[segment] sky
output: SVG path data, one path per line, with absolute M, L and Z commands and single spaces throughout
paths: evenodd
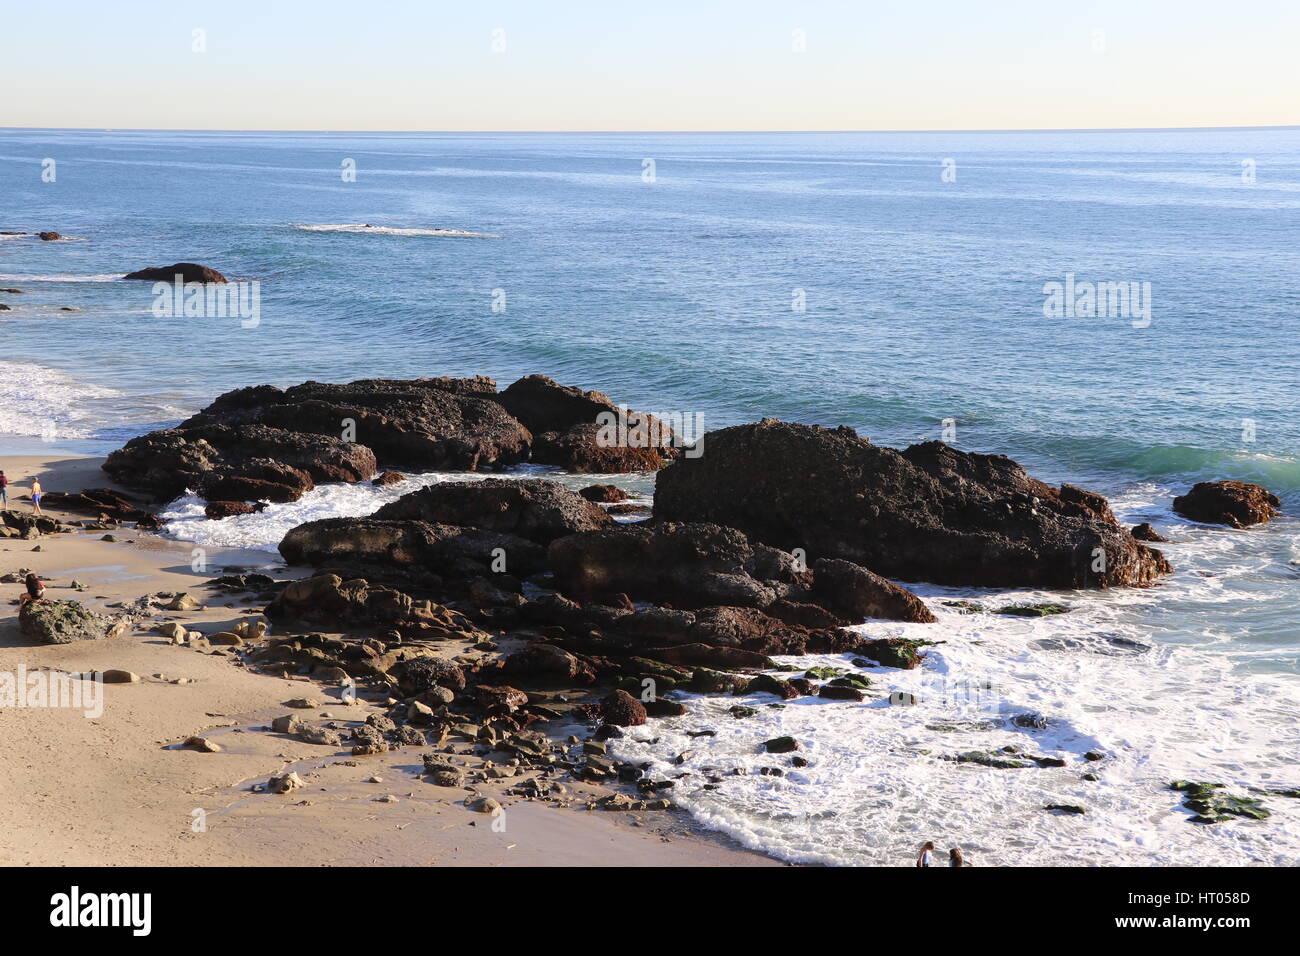
M 63 0 L 59 4 L 0 0 L 0 127 L 287 130 L 614 131 L 1058 129 L 1300 125 L 1299 0 L 1064 2 L 1060 0 L 600 0 L 224 0 L 220 2 Z

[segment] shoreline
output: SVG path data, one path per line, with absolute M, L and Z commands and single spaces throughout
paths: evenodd
M 256 730 L 285 712 L 355 721 L 381 709 L 370 701 L 347 708 L 332 689 L 303 677 L 276 678 L 234 665 L 224 653 L 202 653 L 140 628 L 103 640 L 36 646 L 20 640 L 14 606 L 22 584 L 0 584 L 0 671 L 51 668 L 74 672 L 120 669 L 138 674 L 139 683 L 105 684 L 103 716 L 90 720 L 75 710 L 47 707 L 7 708 L 10 767 L 0 786 L 0 865 L 422 865 L 785 866 L 696 824 L 683 812 L 588 812 L 576 798 L 568 809 L 501 797 L 499 786 L 477 788 L 500 798 L 506 809 L 505 832 L 495 832 L 488 819 L 461 806 L 465 791 L 444 792 L 419 778 L 421 746 L 365 757 Z M 200 587 L 224 566 L 278 563 L 265 552 L 212 550 L 207 572 L 190 570 L 190 544 L 123 527 L 109 543 L 100 531 L 0 539 L 1 574 L 26 566 L 49 579 L 47 597 L 74 597 L 97 611 L 156 591 L 189 592 L 205 604 L 204 610 L 169 616 L 210 635 L 241 619 L 258 619 L 247 605 Z M 48 492 L 114 486 L 93 457 L 13 456 L 2 461 L 11 482 L 10 508 L 30 511 L 30 503 L 15 500 L 37 473 Z M 249 793 L 250 784 L 295 767 L 306 780 L 301 796 Z M 212 737 L 223 748 L 217 754 L 174 748 L 192 734 Z M 312 711 L 285 711 L 283 700 L 307 696 L 323 702 Z M 595 799 L 611 791 L 584 783 L 574 789 Z M 195 832 L 195 810 L 204 810 L 207 832 Z M 281 579 L 307 575 L 300 569 L 276 573 Z M 52 518 L 86 518 L 45 510 Z M 68 587 L 74 576 L 87 590 Z

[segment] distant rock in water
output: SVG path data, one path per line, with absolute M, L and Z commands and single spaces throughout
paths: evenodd
M 195 263 L 181 262 L 171 266 L 146 268 L 126 274 L 124 278 L 130 280 L 158 281 L 173 282 L 178 274 L 184 283 L 226 283 L 227 279 L 218 271 Z
M 1280 512 L 1280 499 L 1258 484 L 1229 480 L 1197 483 L 1187 494 L 1174 498 L 1173 508 L 1176 512 L 1194 521 L 1228 525 L 1236 529 L 1267 522 Z
M 1096 588 L 1151 585 L 1172 568 L 1162 554 L 1138 541 L 1117 523 L 1104 497 L 1067 485 L 1055 488 L 1032 478 L 1011 458 L 961 452 L 940 442 L 919 443 L 902 451 L 876 446 L 846 427 L 830 429 L 766 419 L 760 423 L 732 427 L 709 433 L 706 455 L 678 460 L 658 474 L 654 511 L 656 521 L 714 522 L 739 529 L 754 539 L 787 550 L 801 548 L 809 561 L 824 557 L 842 558 L 889 578 L 945 584 L 1002 587 Z
M 52 231 L 44 231 L 38 233 L 38 238 L 43 241 L 55 241 L 63 238 L 60 233 Z

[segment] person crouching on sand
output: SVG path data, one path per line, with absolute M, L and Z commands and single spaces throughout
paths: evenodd
M 974 865 L 964 860 L 962 852 L 959 848 L 952 848 L 950 851 L 949 866 L 953 867 L 971 866 Z
M 927 841 L 922 848 L 917 858 L 916 863 L 916 867 L 930 867 L 934 865 L 934 856 L 935 844 L 931 841 Z
M 32 492 L 31 496 L 32 500 L 34 513 L 38 515 L 43 514 L 41 510 L 40 503 L 43 496 L 43 490 L 39 480 L 34 478 L 32 481 Z

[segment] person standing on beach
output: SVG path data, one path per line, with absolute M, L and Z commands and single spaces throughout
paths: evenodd
M 931 841 L 927 841 L 922 848 L 917 858 L 916 863 L 916 867 L 930 867 L 934 865 L 934 856 L 935 844 Z
M 34 513 L 38 515 L 42 514 L 40 503 L 43 496 L 43 489 L 38 479 L 33 478 L 32 483 L 32 500 Z
M 7 491 L 8 480 L 3 470 L 0 470 L 0 506 L 7 506 L 8 502 Z

